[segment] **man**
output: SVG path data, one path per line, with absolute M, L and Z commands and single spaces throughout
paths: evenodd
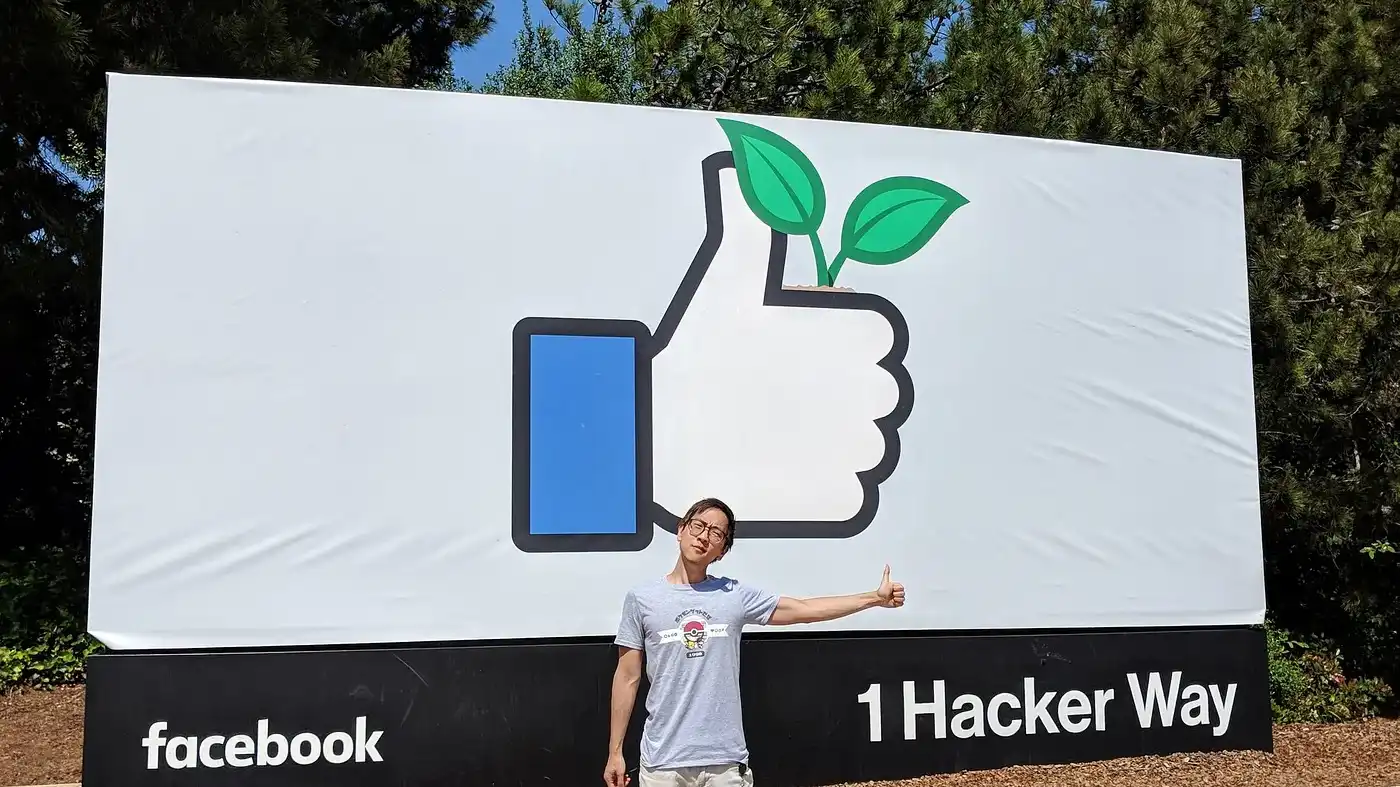
M 888 564 L 877 590 L 844 596 L 797 598 L 773 595 L 729 578 L 709 576 L 708 569 L 732 548 L 735 524 L 732 510 L 720 500 L 708 498 L 695 503 L 681 519 L 677 534 L 680 555 L 670 574 L 636 586 L 626 594 L 616 643 L 621 650 L 612 685 L 610 747 L 603 778 L 608 787 L 626 787 L 630 782 L 622 753 L 623 740 L 634 705 L 644 657 L 650 685 L 641 751 L 638 787 L 750 787 L 754 784 L 742 725 L 739 683 L 739 643 L 744 624 L 785 625 L 832 620 L 874 607 L 901 607 L 904 602 L 904 587 L 891 581 Z

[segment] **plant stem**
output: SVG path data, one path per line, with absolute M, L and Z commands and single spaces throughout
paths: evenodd
M 824 249 L 817 234 L 814 232 L 808 235 L 812 245 L 817 271 L 817 280 L 818 286 L 830 286 L 832 280 L 827 268 Z
M 828 273 L 829 286 L 834 286 L 834 283 L 844 263 L 848 258 L 844 251 L 839 251 L 831 262 Z

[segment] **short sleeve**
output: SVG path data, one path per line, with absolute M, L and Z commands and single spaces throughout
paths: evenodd
M 624 599 L 618 631 L 615 641 L 616 645 L 631 648 L 637 650 L 644 650 L 645 634 L 640 608 L 633 592 L 629 591 Z
M 740 592 L 744 607 L 744 620 L 746 624 L 766 625 L 776 609 L 779 602 L 779 595 L 768 592 L 762 589 L 738 583 L 738 588 Z

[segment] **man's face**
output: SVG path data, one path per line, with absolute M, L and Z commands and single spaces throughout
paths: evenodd
M 687 522 L 682 523 L 677 535 L 681 550 L 687 560 L 700 563 L 708 563 L 716 561 L 723 555 L 726 538 L 730 524 L 721 510 L 717 508 L 709 508 L 698 513 Z

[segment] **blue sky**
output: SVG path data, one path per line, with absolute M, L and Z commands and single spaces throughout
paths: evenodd
M 522 26 L 522 0 L 494 0 L 494 24 L 492 30 L 470 49 L 459 49 L 453 53 L 452 60 L 455 76 L 468 82 L 475 88 L 480 88 L 486 76 L 511 60 L 513 53 L 513 43 Z M 542 0 L 528 0 L 532 21 L 535 25 L 553 22 Z M 584 1 L 583 20 L 586 26 L 591 25 L 593 17 L 591 5 Z M 650 0 L 650 4 L 665 8 L 668 0 Z
M 455 77 L 467 80 L 473 87 L 480 88 L 486 76 L 511 60 L 513 53 L 513 43 L 520 30 L 522 21 L 522 0 L 494 0 L 494 24 L 492 30 L 470 49 L 458 49 L 452 56 Z M 535 24 L 552 21 L 542 0 L 529 0 L 530 13 Z M 591 20 L 591 15 L 585 13 L 585 22 Z

